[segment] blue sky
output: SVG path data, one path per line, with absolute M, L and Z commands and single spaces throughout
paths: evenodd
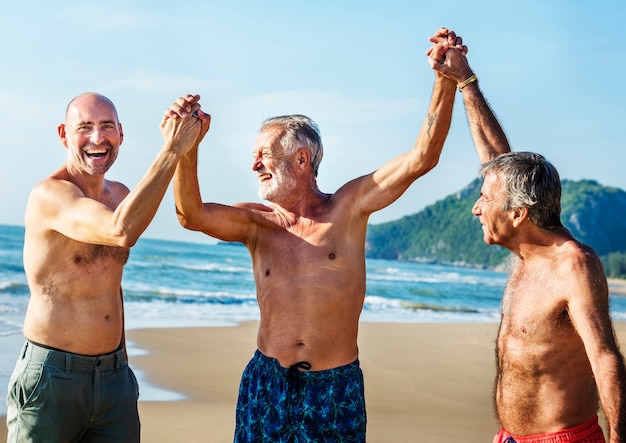
M 290 113 L 306 113 L 320 125 L 325 148 L 318 181 L 322 191 L 331 193 L 348 180 L 372 171 L 394 156 L 412 148 L 428 107 L 434 76 L 425 58 L 429 37 L 440 25 L 456 30 L 468 43 L 470 64 L 479 77 L 482 90 L 501 121 L 514 150 L 539 151 L 555 164 L 564 179 L 594 179 L 602 184 L 626 189 L 625 156 L 626 49 L 620 31 L 626 18 L 626 3 L 621 1 L 529 0 L 522 2 L 483 1 L 451 2 L 390 1 L 386 2 L 339 1 L 206 1 L 164 2 L 151 1 L 61 2 L 9 2 L 3 6 L 0 29 L 3 44 L 0 77 L 0 144 L 4 154 L 0 163 L 1 224 L 21 225 L 28 193 L 34 184 L 58 168 L 65 159 L 65 151 L 55 134 L 69 100 L 83 91 L 97 91 L 114 100 L 125 130 L 125 141 L 109 177 L 132 187 L 139 181 L 163 143 L 158 126 L 164 109 L 177 97 L 188 92 L 202 94 L 203 109 L 213 116 L 212 128 L 201 147 L 199 172 L 204 201 L 227 203 L 258 200 L 256 178 L 250 169 L 254 139 L 260 122 L 268 116 Z M 377 224 L 411 214 L 461 189 L 473 179 L 479 166 L 469 133 L 461 98 L 458 94 L 451 130 L 438 167 L 417 181 L 395 204 L 373 215 L 370 221 Z M 170 189 L 145 237 L 204 242 L 204 235 L 185 231 L 177 223 Z

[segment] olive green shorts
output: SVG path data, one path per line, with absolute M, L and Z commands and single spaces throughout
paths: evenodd
M 27 341 L 22 349 L 9 383 L 7 402 L 7 413 L 8 443 L 25 442 L 139 442 L 140 426 L 137 405 L 139 392 L 136 378 L 127 363 L 125 354 L 122 349 L 101 356 L 85 356 L 48 348 Z

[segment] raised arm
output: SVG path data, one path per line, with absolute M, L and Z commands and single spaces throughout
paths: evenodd
M 422 125 L 413 149 L 393 159 L 371 174 L 355 180 L 346 185 L 343 190 L 351 189 L 351 186 L 357 186 L 356 196 L 350 193 L 349 199 L 354 200 L 357 208 L 362 213 L 368 215 L 389 205 L 399 198 L 414 181 L 435 167 L 439 160 L 450 126 L 456 88 L 456 83 L 436 71 L 436 77 L 427 114 Z M 437 50 L 432 53 L 431 57 L 443 57 L 444 49 L 441 45 Z
M 466 57 L 468 47 L 463 44 L 462 38 L 445 28 L 440 28 L 430 40 L 436 45 L 441 44 L 448 48 L 443 62 L 439 62 L 436 58 L 430 57 L 429 60 L 433 69 L 450 78 L 456 82 L 462 94 L 471 133 L 480 161 L 484 163 L 503 153 L 510 152 L 509 142 L 498 120 L 480 90 L 477 77 L 470 67 Z
M 254 212 L 246 208 L 212 203 L 203 203 L 200 190 L 197 172 L 198 166 L 198 145 L 210 127 L 210 116 L 199 110 L 198 115 L 203 122 L 203 129 L 193 149 L 181 158 L 178 164 L 174 175 L 173 184 L 177 216 L 181 226 L 190 230 L 199 231 L 216 238 L 226 241 L 237 241 L 245 244 L 255 226 L 253 222 Z M 190 112 L 191 104 L 187 96 L 179 99 L 165 114 L 166 118 L 178 119 Z
M 44 231 L 57 231 L 65 236 L 84 243 L 126 247 L 133 246 L 149 224 L 155 214 L 172 177 L 179 158 L 192 147 L 200 129 L 200 121 L 190 117 L 176 121 L 162 121 L 161 130 L 165 143 L 147 172 L 131 192 L 121 183 L 106 181 L 101 177 L 87 176 L 76 173 L 69 173 L 66 166 L 52 176 L 38 184 L 31 193 L 25 215 L 26 226 Z M 93 185 L 98 182 L 102 184 L 101 189 Z

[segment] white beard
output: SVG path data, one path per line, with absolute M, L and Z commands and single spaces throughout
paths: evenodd
M 292 191 L 296 188 L 296 181 L 291 172 L 291 166 L 288 161 L 282 161 L 269 182 L 261 182 L 258 194 L 261 199 L 272 202 L 278 203 L 286 196 L 290 195 Z

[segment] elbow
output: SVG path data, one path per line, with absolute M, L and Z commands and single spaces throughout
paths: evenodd
M 141 233 L 135 233 L 134 230 L 127 226 L 116 233 L 118 234 L 115 235 L 117 246 L 125 248 L 132 248 L 137 242 Z
M 438 164 L 439 162 L 439 158 L 437 155 L 437 157 L 431 160 L 426 166 L 426 172 L 428 172 L 435 168 Z
M 128 232 L 118 232 L 113 238 L 112 244 L 122 248 L 126 248 L 128 249 L 133 247 L 137 243 L 139 236 L 137 235 L 133 235 Z
M 182 216 L 183 215 L 178 215 L 178 219 L 179 223 L 183 228 L 188 230 L 192 230 L 191 224 L 186 217 Z
M 422 175 L 427 173 L 433 169 L 438 165 L 440 157 L 440 153 L 436 155 L 432 155 L 427 157 L 422 160 Z
M 194 231 L 198 230 L 197 225 L 195 218 L 188 213 L 182 212 L 177 206 L 176 210 L 176 214 L 180 225 L 185 229 Z
M 120 241 L 119 246 L 130 249 L 131 248 L 137 243 L 138 239 L 138 237 L 134 236 L 135 237 L 130 237 L 126 236 L 128 237 L 123 237 Z
M 123 248 L 130 248 L 134 246 L 137 242 L 139 237 L 143 231 L 143 229 L 134 229 L 133 226 L 124 225 L 122 226 L 118 226 L 113 229 L 109 230 L 108 239 L 107 244 Z
M 179 223 L 182 227 L 186 229 L 190 229 L 190 224 L 188 219 L 185 214 L 181 212 L 177 207 L 176 209 L 176 213 Z

